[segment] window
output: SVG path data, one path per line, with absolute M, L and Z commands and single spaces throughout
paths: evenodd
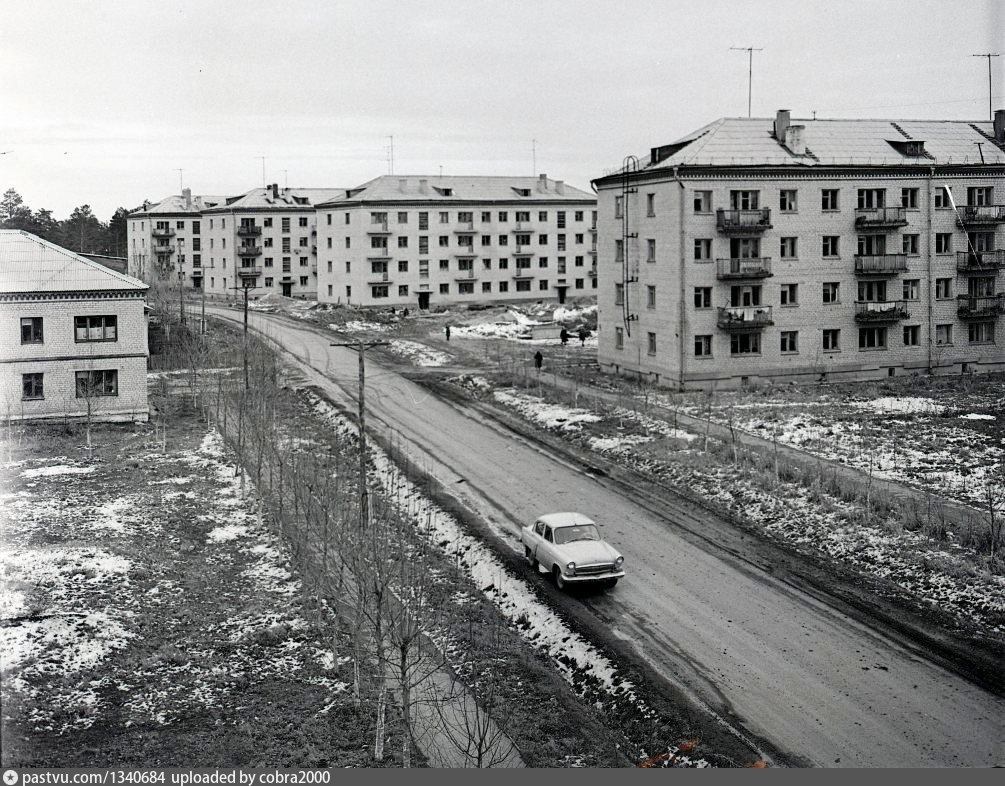
M 615 286 L 615 305 L 623 305 L 624 301 L 624 285 L 618 282 Z
M 449 211 L 440 211 L 439 214 L 439 224 L 445 224 L 449 223 Z
M 389 295 L 389 289 L 388 285 L 371 285 L 371 296 L 375 299 L 387 298 Z
M 22 374 L 22 400 L 36 400 L 44 398 L 43 377 L 43 373 L 29 373 L 27 374 Z
M 540 257 L 538 261 L 539 267 L 540 268 L 547 268 L 548 266 L 548 258 L 546 257 Z
M 289 217 L 283 217 L 281 224 L 281 230 L 284 234 L 290 232 L 290 227 L 291 221 Z
M 584 264 L 584 257 L 578 254 L 575 258 L 574 263 L 576 267 L 582 267 Z
M 952 278 L 936 278 L 936 299 L 944 300 L 952 297 Z
M 508 282 L 504 281 L 499 282 L 499 286 L 498 291 L 501 293 L 508 293 Z
M 418 228 L 423 231 L 428 230 L 428 212 L 419 212 L 419 217 Z
M 429 247 L 428 236 L 419 236 L 419 254 L 429 254 Z
M 498 235 L 498 246 L 503 247 L 508 246 L 508 236 L 504 235 Z
M 443 235 L 438 237 L 438 247 L 443 248 L 449 247 L 449 236 Z
M 491 211 L 482 211 L 480 214 L 480 221 L 483 223 L 491 223 Z
M 584 238 L 584 234 L 580 233 L 576 233 L 574 239 L 574 241 L 577 245 L 581 245 L 585 242 Z
M 117 396 L 117 384 L 118 374 L 117 370 L 93 370 L 89 371 L 76 371 L 75 376 L 76 398 L 86 398 L 102 396 Z
M 744 307 L 757 306 L 761 304 L 761 285 L 737 285 L 730 287 L 730 305 L 733 307 Z
M 779 197 L 779 210 L 782 212 L 796 212 L 797 208 L 797 190 L 781 190 Z
M 272 257 L 265 257 L 264 260 L 264 267 L 273 267 L 274 258 Z
M 859 329 L 859 350 L 865 350 L 886 349 L 887 345 L 887 327 L 864 327 Z
M 346 236 L 345 241 L 345 248 L 348 249 L 351 247 L 351 238 Z
M 858 189 L 858 199 L 857 204 L 858 208 L 863 209 L 881 208 L 885 207 L 885 189 Z
M 184 221 L 177 221 L 176 224 L 176 229 L 180 230 L 184 230 L 185 226 Z
M 780 257 L 784 259 L 792 259 L 797 257 L 797 237 L 782 237 L 780 240 Z
M 919 234 L 904 234 L 902 237 L 902 250 L 904 254 L 911 255 L 918 255 Z
M 543 279 L 538 282 L 539 284 L 539 290 L 546 290 L 549 288 L 549 284 L 548 280 Z
M 759 208 L 759 191 L 753 190 L 732 190 L 730 193 L 730 207 L 734 210 L 754 210 Z
M 995 250 L 995 232 L 968 232 L 968 245 L 973 247 L 973 250 L 979 253 L 993 251 Z
M 623 196 L 615 196 L 615 201 L 614 205 L 615 209 L 615 218 L 623 218 Z
M 694 353 L 695 357 L 712 357 L 712 335 L 695 335 L 694 340 Z
M 557 237 L 557 250 L 562 251 L 566 250 L 566 234 L 558 234 Z
M 821 192 L 821 210 L 829 212 L 839 210 L 839 189 L 823 189 Z
M 530 245 L 531 239 L 531 234 L 517 234 L 516 237 L 516 246 L 526 246 Z
M 794 306 L 798 304 L 798 284 L 794 283 L 781 285 L 780 294 L 780 306 Z
M 309 280 L 307 276 L 302 276 L 300 277 L 299 278 L 299 282 L 301 286 L 307 286 L 308 284 L 308 280 Z
M 822 248 L 821 252 L 823 257 L 828 258 L 835 258 L 839 256 L 839 236 L 822 236 Z
M 508 222 L 508 211 L 500 211 L 498 214 L 498 221 L 502 223 Z
M 531 291 L 531 281 L 526 279 L 516 281 L 516 292 L 527 292 Z
M 655 193 L 647 193 L 646 198 L 646 206 L 647 210 L 646 214 L 649 218 L 655 216 Z
M 74 316 L 75 342 L 106 341 L 117 341 L 117 317 L 113 315 L 99 315 L 97 316 Z
M 952 233 L 936 233 L 935 240 L 935 250 L 936 254 L 949 254 L 952 250 Z
M 578 278 L 580 279 L 575 279 L 575 289 L 584 289 L 584 279 Z
M 299 240 L 299 247 L 303 248 L 308 246 L 308 238 L 306 237 L 300 237 Z
M 649 309 L 654 309 L 656 306 L 656 287 L 653 285 L 648 285 L 646 292 L 646 307 Z
M 697 261 L 710 261 L 712 253 L 712 239 L 696 238 L 694 241 L 694 259 Z
M 21 326 L 21 344 L 43 343 L 43 317 L 30 317 L 28 318 L 21 318 L 20 322 Z
M 408 215 L 407 211 L 398 211 L 397 214 L 397 224 L 408 224 Z
M 646 261 L 649 263 L 654 263 L 656 260 L 656 240 L 650 237 L 647 241 L 647 257 Z
M 995 297 L 995 276 L 986 277 L 982 276 L 980 277 L 970 277 L 968 281 L 968 297 Z
M 952 324 L 936 324 L 936 345 L 952 345 Z
M 457 286 L 458 294 L 465 295 L 474 294 L 474 282 L 467 281 L 469 282 L 458 282 Z
M 409 264 L 407 260 L 398 260 L 398 272 L 404 273 L 408 273 Z
M 582 222 L 584 219 L 584 211 L 580 210 L 576 210 L 578 211 L 574 211 L 574 220 L 577 222 Z
M 201 221 L 193 221 L 192 228 L 192 235 L 199 235 L 201 231 Z
M 980 344 L 993 343 L 995 335 L 995 324 L 992 320 L 987 322 L 977 322 L 969 324 L 968 329 L 968 339 L 970 344 Z
M 886 235 L 864 235 L 857 238 L 857 254 L 861 256 L 886 255 Z
M 349 284 L 345 288 L 347 301 L 351 298 L 352 292 L 352 288 Z
M 858 301 L 865 302 L 886 302 L 887 298 L 886 281 L 859 281 L 857 287 Z
M 903 342 L 904 346 L 920 346 L 920 326 L 915 325 L 913 326 L 903 326 Z
M 348 274 L 351 272 L 351 261 L 346 261 L 345 264 L 345 273 Z
M 427 259 L 419 260 L 419 275 L 420 279 L 428 279 L 429 275 L 429 262 Z
M 298 225 L 301 227 L 307 227 L 308 225 L 308 218 L 306 217 L 299 217 L 298 220 Z
M 508 269 L 508 258 L 500 258 L 498 261 L 498 269 L 503 270 Z
M 781 331 L 780 336 L 780 350 L 782 354 L 794 354 L 798 352 L 798 331 Z
M 376 249 L 386 251 L 387 247 L 387 242 L 388 238 L 383 236 L 375 236 L 370 238 L 371 245 L 371 249 Z
M 538 245 L 548 245 L 548 234 L 538 234 Z
M 272 287 L 274 282 L 274 279 L 270 277 L 266 277 L 264 280 L 264 286 L 267 287 Z
M 624 346 L 624 333 L 623 328 L 619 327 L 615 327 L 615 348 L 621 350 Z
M 836 352 L 840 351 L 840 329 L 824 329 L 822 332 L 822 347 L 824 352 Z
M 615 242 L 615 261 L 620 263 L 624 261 L 624 241 L 618 238 Z
M 760 354 L 761 335 L 758 333 L 749 333 L 745 334 L 731 334 L 730 347 L 731 355 L 751 355 Z
M 694 213 L 710 213 L 712 210 L 712 192 L 703 190 L 694 192 L 693 202 Z
M 403 249 L 408 247 L 408 236 L 399 236 L 397 239 L 397 247 Z
M 492 282 L 486 281 L 482 282 L 481 291 L 484 293 L 491 293 L 492 289 Z
M 902 188 L 901 199 L 901 207 L 909 209 L 918 209 L 918 200 L 919 188 Z
M 647 332 L 647 354 L 650 356 L 656 356 L 656 341 L 657 341 L 655 332 Z
M 481 243 L 482 247 L 486 247 L 491 246 L 491 239 L 492 241 L 491 235 L 481 235 Z
M 567 266 L 566 261 L 566 257 L 561 256 L 557 258 L 557 273 L 561 275 L 567 274 L 566 273 Z
M 947 208 L 951 207 L 948 190 L 944 187 L 936 187 L 934 197 L 934 208 Z
M 445 271 L 449 270 L 449 260 L 445 259 L 441 259 L 439 262 L 439 268 L 441 271 Z
M 711 308 L 712 300 L 712 287 L 694 287 L 694 305 L 696 309 L 707 309 Z
M 980 187 L 968 187 L 967 192 L 967 204 L 970 206 L 985 206 L 993 204 L 993 187 L 989 186 L 982 186 Z

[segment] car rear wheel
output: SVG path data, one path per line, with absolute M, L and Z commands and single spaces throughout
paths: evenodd
M 535 571 L 536 572 L 538 568 L 538 562 L 533 552 L 529 546 L 525 546 L 525 556 L 528 562 Z
M 556 586 L 559 590 L 565 590 L 567 585 L 567 584 L 562 574 L 561 570 L 557 565 L 553 569 L 553 573 Z

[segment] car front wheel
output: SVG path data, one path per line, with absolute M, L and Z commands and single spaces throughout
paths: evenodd
M 562 574 L 561 570 L 557 565 L 553 569 L 554 578 L 556 586 L 559 590 L 565 590 L 567 585 L 567 584 Z

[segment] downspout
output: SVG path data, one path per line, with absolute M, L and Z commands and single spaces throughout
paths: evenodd
M 679 360 L 679 372 L 678 389 L 683 391 L 685 378 L 686 340 L 685 336 L 686 322 L 685 314 L 686 296 L 686 278 L 684 220 L 685 202 L 684 193 L 679 195 L 678 222 L 678 230 L 679 286 L 679 296 L 678 300 L 679 316 L 678 334 Z M 678 175 L 679 166 L 673 166 L 673 178 L 683 192 L 685 188 Z
M 929 375 L 933 373 L 933 347 L 935 339 L 933 320 L 933 304 L 935 283 L 933 279 L 932 262 L 934 245 L 933 237 L 934 173 L 935 168 L 932 164 L 929 168 L 927 195 L 927 235 L 926 239 L 927 251 L 926 255 L 927 261 L 927 318 L 928 323 L 927 362 Z

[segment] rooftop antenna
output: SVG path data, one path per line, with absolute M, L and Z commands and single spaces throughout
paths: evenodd
M 532 175 L 537 176 L 536 158 L 536 139 L 532 139 L 532 152 L 533 168 Z
M 179 192 L 183 191 L 184 186 L 183 185 L 183 168 L 178 168 L 175 170 L 179 172 Z
M 442 165 L 439 165 L 439 177 L 442 178 L 442 169 L 443 169 Z
M 989 119 L 993 120 L 994 118 L 992 106 L 992 80 L 991 57 L 1000 57 L 1000 53 L 982 53 L 980 54 L 973 54 L 972 57 L 983 57 L 987 58 L 988 64 L 989 99 Z
M 816 120 L 817 110 L 812 110 L 813 120 Z
M 744 51 L 748 52 L 749 61 L 748 70 L 748 119 L 751 115 L 752 77 L 752 56 L 754 51 L 763 51 L 763 48 L 745 47 L 730 47 L 730 50 L 740 51 Z

